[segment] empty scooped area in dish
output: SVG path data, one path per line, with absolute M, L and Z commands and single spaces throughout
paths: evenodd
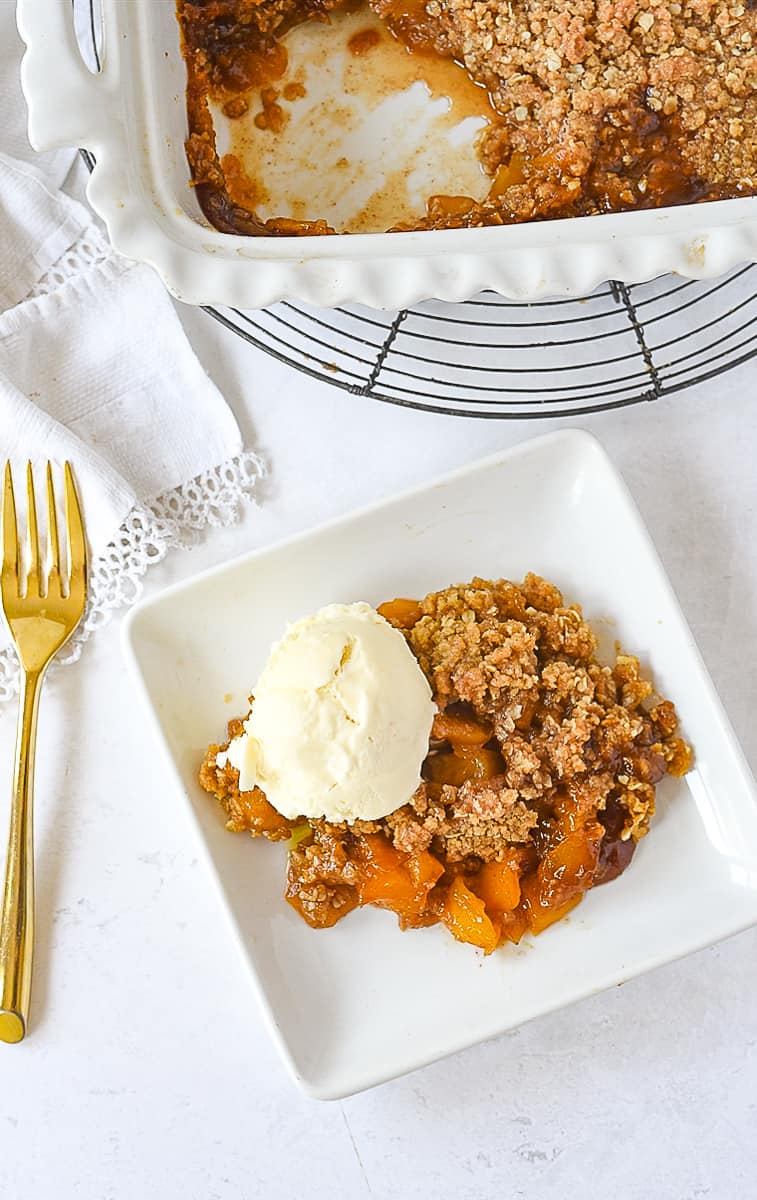
M 210 103 L 219 156 L 232 202 L 255 211 L 262 220 L 282 217 L 304 222 L 320 216 L 339 232 L 377 232 L 402 223 L 412 224 L 425 215 L 429 195 L 484 199 L 491 185 L 476 152 L 476 138 L 492 116 L 488 96 L 454 61 L 432 54 L 410 53 L 377 16 L 363 6 L 356 11 L 335 11 L 326 22 L 310 20 L 290 30 L 280 42 L 286 52 L 274 62 L 267 83 L 249 94 L 246 111 L 234 117 L 234 106 Z

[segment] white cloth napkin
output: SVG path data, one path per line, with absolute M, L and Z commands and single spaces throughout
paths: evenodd
M 135 598 L 145 568 L 206 524 L 228 523 L 238 515 L 240 498 L 250 495 L 261 466 L 253 453 L 244 454 L 240 432 L 231 411 L 194 356 L 167 293 L 152 270 L 114 254 L 90 211 L 59 189 L 76 152 L 39 156 L 38 166 L 17 157 L 35 158 L 23 135 L 24 112 L 17 80 L 20 46 L 12 22 L 13 4 L 0 4 L 0 100 L 5 118 L 0 134 L 0 462 L 10 458 L 23 493 L 23 467 L 28 458 L 41 469 L 45 460 L 73 462 L 80 489 L 93 562 L 89 611 L 69 657 L 77 657 L 82 642 L 112 609 Z M 15 658 L 0 622 L 0 701 L 14 692 Z

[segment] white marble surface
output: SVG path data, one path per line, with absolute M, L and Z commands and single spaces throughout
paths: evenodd
M 308 1102 L 290 1084 L 258 1018 L 243 968 L 220 919 L 218 907 L 122 666 L 116 621 L 89 644 L 79 664 L 52 674 L 43 701 L 37 789 L 38 934 L 32 1035 L 18 1047 L 0 1046 L 0 1197 L 4 1200 L 142 1200 L 236 1200 L 334 1197 L 463 1200 L 500 1197 L 726 1200 L 753 1194 L 757 1160 L 757 929 L 384 1087 L 340 1103 Z M 753 768 L 757 768 L 757 469 L 757 368 L 746 366 L 692 393 L 584 421 L 617 461 L 643 511 Z M 309 381 L 240 343 L 199 311 L 181 314 L 198 352 L 271 467 L 260 502 L 237 529 L 214 532 L 198 550 L 173 556 L 152 571 L 147 591 L 550 427 L 552 423 L 475 423 L 400 411 Z M 10 780 L 14 713 L 0 710 L 0 771 Z M 5 830 L 6 787 L 0 789 L 0 830 Z

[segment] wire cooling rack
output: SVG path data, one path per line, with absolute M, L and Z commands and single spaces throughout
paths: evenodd
M 722 373 L 757 354 L 757 267 L 745 266 L 716 281 L 686 281 L 670 275 L 636 287 L 610 282 L 582 299 L 558 299 L 526 304 L 512 303 L 490 292 L 458 305 L 431 301 L 392 314 L 355 305 L 325 311 L 302 304 L 280 303 L 260 312 L 207 308 L 210 315 L 253 345 L 301 371 L 355 394 L 407 407 L 462 416 L 501 418 L 568 416 L 618 408 L 672 394 Z
M 610 281 L 582 299 L 555 299 L 526 304 L 510 302 L 489 291 L 463 304 L 430 301 L 394 313 L 353 305 L 323 311 L 304 304 L 283 302 L 261 311 L 244 312 L 229 308 L 206 308 L 207 313 L 249 343 L 298 370 L 354 394 L 410 408 L 454 415 L 504 419 L 578 415 L 651 401 L 709 379 L 757 355 L 757 267 L 745 266 L 716 281 L 687 281 L 673 275 L 635 286 Z M 85 60 L 92 70 L 99 70 L 100 0 L 73 0 L 77 32 Z M 90 169 L 94 162 L 88 152 L 81 152 Z

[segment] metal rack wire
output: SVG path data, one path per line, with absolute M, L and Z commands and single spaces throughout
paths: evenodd
M 583 299 L 558 299 L 518 305 L 489 292 L 460 305 L 431 301 L 391 314 L 353 305 L 326 311 L 285 301 L 259 313 L 208 307 L 207 313 L 251 344 L 299 370 L 353 393 L 406 407 L 461 416 L 500 418 L 568 416 L 619 408 L 669 395 L 717 375 L 757 355 L 757 266 L 744 266 L 716 281 L 687 281 L 671 276 L 634 286 L 610 282 Z
M 352 393 L 409 408 L 490 419 L 566 416 L 620 408 L 674 393 L 711 378 L 757 355 L 757 266 L 744 266 L 715 281 L 688 281 L 672 276 L 633 286 L 611 281 L 582 299 L 557 299 L 519 305 L 488 292 L 459 305 L 431 301 L 397 312 L 385 312 L 354 305 L 323 311 L 301 303 L 282 302 L 262 311 L 246 312 L 228 308 L 208 308 L 204 311 L 250 344 L 301 371 Z M 83 55 L 94 71 L 99 69 L 100 0 L 73 0 Z M 94 160 L 82 151 L 90 170 Z

